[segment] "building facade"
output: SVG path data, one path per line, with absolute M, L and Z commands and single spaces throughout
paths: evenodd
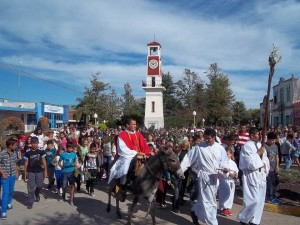
M 41 117 L 47 117 L 49 120 L 49 128 L 57 128 L 61 127 L 63 123 L 68 123 L 69 117 L 69 108 L 66 104 L 61 106 L 59 105 L 50 104 L 42 102 L 37 103 L 31 102 L 11 101 L 5 100 L 7 99 L 3 99 L 0 103 L 0 121 L 5 118 L 11 116 L 18 117 L 24 122 L 25 126 L 25 132 L 32 131 L 36 128 L 38 122 Z
M 293 76 L 286 80 L 284 78 L 280 78 L 279 82 L 273 88 L 273 100 L 270 100 L 269 115 L 269 126 L 279 127 L 292 126 L 299 126 L 300 124 L 300 80 Z M 261 126 L 263 125 L 264 109 L 264 103 L 262 103 L 260 107 L 261 115 Z

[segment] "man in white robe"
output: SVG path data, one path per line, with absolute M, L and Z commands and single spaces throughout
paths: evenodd
M 260 138 L 259 132 L 257 128 L 253 127 L 249 131 L 250 139 L 243 147 L 240 154 L 240 159 L 239 166 L 243 173 L 243 207 L 241 211 L 238 216 L 241 224 L 244 225 L 248 224 L 252 225 L 256 225 L 260 224 L 261 219 L 263 211 L 266 193 L 266 178 L 270 169 L 269 160 L 267 156 L 267 153 L 264 148 L 261 147 Z
M 199 194 L 198 199 L 196 203 L 192 208 L 192 218 L 194 224 L 199 224 L 198 219 L 204 222 L 208 225 L 218 225 L 217 216 L 217 206 L 216 197 L 218 189 L 218 174 L 221 170 L 221 172 L 228 172 L 223 170 L 222 168 L 228 168 L 228 159 L 227 154 L 224 148 L 220 144 L 215 141 L 216 135 L 216 131 L 209 128 L 204 131 L 204 136 L 205 142 L 203 142 L 189 151 L 184 158 L 181 163 L 181 167 L 184 172 L 196 161 L 198 161 L 198 174 Z

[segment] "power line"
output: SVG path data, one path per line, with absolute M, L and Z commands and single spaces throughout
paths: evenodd
M 35 79 L 40 80 L 44 82 L 61 88 L 64 89 L 74 92 L 82 94 L 84 94 L 84 93 L 79 91 L 65 86 L 54 82 L 46 79 L 44 78 L 42 78 L 35 74 L 34 73 L 23 70 L 20 69 L 10 65 L 0 62 L 0 66 L 6 69 L 17 73 L 21 75 L 26 75 Z

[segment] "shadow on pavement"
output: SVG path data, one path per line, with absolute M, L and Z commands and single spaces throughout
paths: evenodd
M 15 200 L 25 206 L 27 206 L 27 190 L 24 190 L 24 192 L 16 191 L 15 190 L 13 196 L 14 200 Z

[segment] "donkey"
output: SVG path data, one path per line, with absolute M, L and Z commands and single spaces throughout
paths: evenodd
M 162 178 L 166 171 L 175 172 L 180 176 L 183 177 L 184 175 L 181 169 L 177 156 L 173 151 L 170 146 L 163 148 L 155 155 L 150 158 L 146 163 L 139 176 L 136 177 L 133 182 L 132 189 L 134 197 L 132 204 L 129 208 L 129 213 L 127 223 L 127 225 L 131 225 L 131 219 L 133 215 L 133 212 L 138 202 L 140 197 L 144 197 L 148 199 L 149 205 L 146 217 L 150 213 L 152 220 L 152 224 L 155 225 L 156 224 L 155 215 L 155 203 L 154 199 L 158 186 L 159 180 Z M 111 203 L 111 195 L 112 191 L 117 183 L 114 179 L 110 184 L 108 192 L 108 197 L 109 197 L 107 206 L 106 211 L 110 213 Z M 122 217 L 119 207 L 119 196 L 120 195 L 116 194 L 116 212 L 119 219 L 123 218 Z

